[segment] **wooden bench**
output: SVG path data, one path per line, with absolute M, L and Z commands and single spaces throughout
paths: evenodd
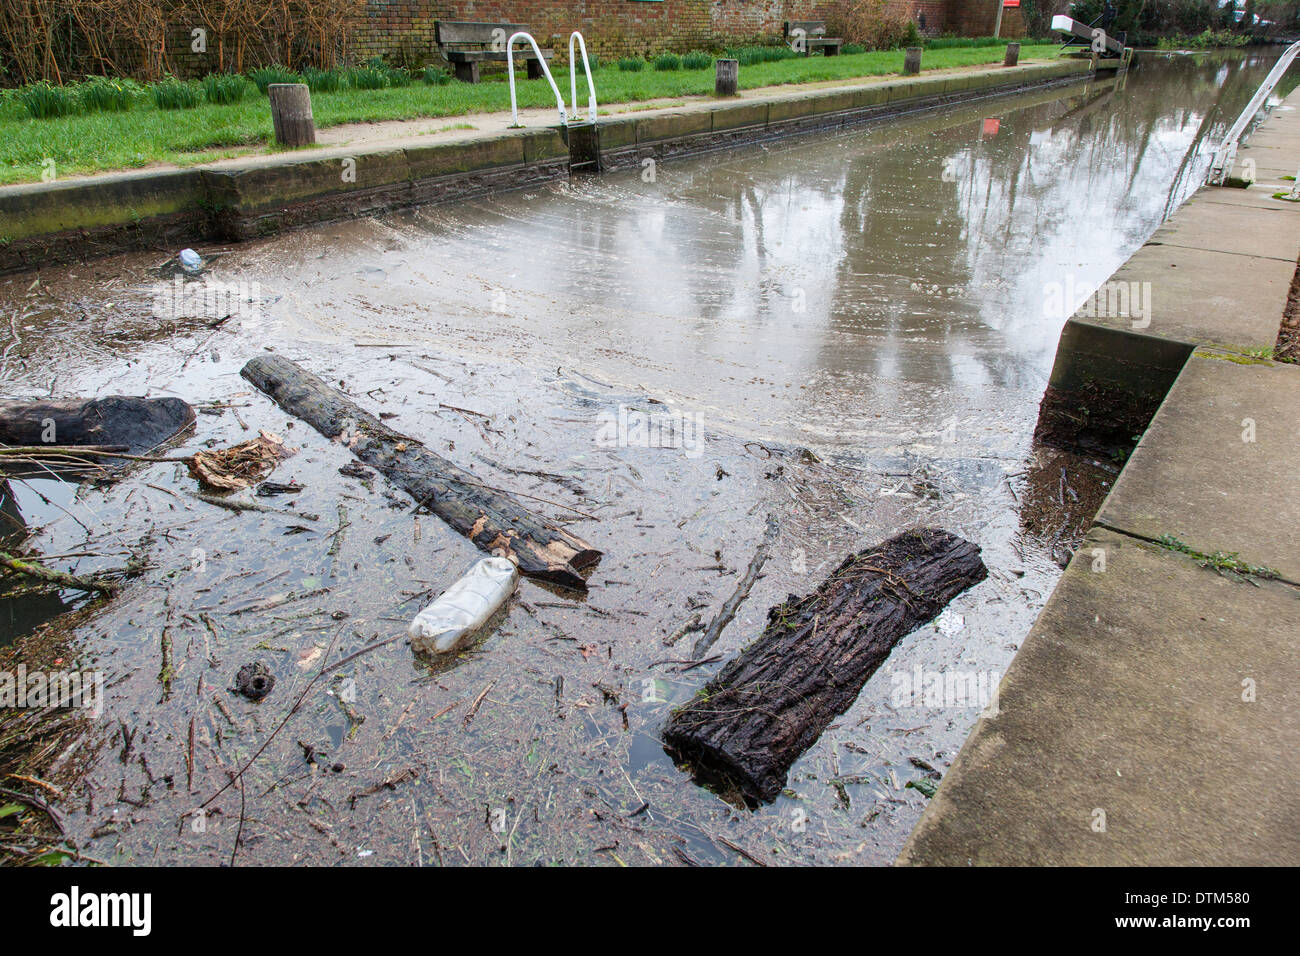
M 793 40 L 800 30 L 802 32 L 805 45 L 804 50 L 804 56 L 810 55 L 815 48 L 822 49 L 825 56 L 833 56 L 838 55 L 843 42 L 841 38 L 832 38 L 826 37 L 826 21 L 785 21 L 784 26 L 784 31 L 787 41 Z
M 452 64 L 457 79 L 469 83 L 480 82 L 479 66 L 483 61 L 507 62 L 506 42 L 514 33 L 528 30 L 524 25 L 508 23 L 436 21 L 435 34 L 442 56 Z M 516 43 L 514 60 L 526 62 L 528 78 L 538 78 L 543 75 L 540 61 L 527 42 Z M 553 51 L 542 48 L 542 56 L 548 60 L 554 57 Z

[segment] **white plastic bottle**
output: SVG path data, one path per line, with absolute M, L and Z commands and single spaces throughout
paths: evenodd
M 480 560 L 435 601 L 416 615 L 408 630 L 413 649 L 428 654 L 448 653 L 461 647 L 512 594 L 518 580 L 518 569 L 514 562 L 502 557 L 489 557 Z

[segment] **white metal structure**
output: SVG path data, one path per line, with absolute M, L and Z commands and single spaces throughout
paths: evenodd
M 597 105 L 595 88 L 585 46 L 585 40 L 580 32 L 574 30 L 569 37 L 569 59 L 573 116 L 573 121 L 577 121 L 578 113 L 577 85 L 576 81 L 575 38 L 581 53 L 583 66 L 589 90 L 588 111 L 588 122 L 596 123 L 597 113 Z
M 1240 115 L 1227 132 L 1219 148 L 1215 151 L 1208 175 L 1208 182 L 1212 185 L 1223 185 L 1234 166 L 1239 141 L 1249 123 L 1263 106 L 1272 92 L 1300 51 L 1300 42 L 1296 42 L 1286 49 Z
M 513 44 L 520 38 L 527 40 L 532 47 L 538 61 L 547 80 L 555 94 L 561 125 L 566 124 L 566 111 L 563 98 L 553 78 L 546 61 L 533 37 L 529 33 L 521 31 L 511 35 L 507 42 L 507 66 L 512 106 L 512 126 L 517 127 L 521 125 L 518 119 L 515 80 L 513 64 Z

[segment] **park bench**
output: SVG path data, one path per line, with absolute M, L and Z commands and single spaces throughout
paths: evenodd
M 792 42 L 796 37 L 802 35 L 804 43 L 804 56 L 810 55 L 816 47 L 823 50 L 825 56 L 834 56 L 839 54 L 843 41 L 839 38 L 832 38 L 826 37 L 826 21 L 786 21 L 784 25 L 785 36 L 788 42 Z
M 457 79 L 469 83 L 479 83 L 479 64 L 486 61 L 507 62 L 506 42 L 514 33 L 528 30 L 524 25 L 508 23 L 436 21 L 435 34 L 442 56 L 452 64 Z M 524 42 L 516 45 L 514 58 L 526 62 L 528 78 L 537 78 L 543 76 L 541 64 L 529 43 Z M 542 49 L 542 56 L 549 61 L 554 55 L 552 49 Z

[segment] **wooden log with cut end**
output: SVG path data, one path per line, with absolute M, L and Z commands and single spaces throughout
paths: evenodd
M 269 84 L 268 97 L 271 109 L 274 135 L 277 143 L 290 147 L 298 147 L 315 144 L 316 136 L 309 87 L 305 84 Z
M 290 360 L 270 354 L 251 359 L 241 371 L 242 376 L 272 398 L 285 411 L 305 421 L 328 438 L 341 440 L 359 459 L 380 472 L 486 552 L 515 559 L 524 575 L 585 591 L 586 583 L 579 571 L 598 563 L 602 553 L 581 539 L 552 525 L 502 492 L 486 487 L 471 474 L 409 437 L 397 433 L 342 394 Z
M 953 598 L 988 575 L 977 546 L 941 529 L 919 529 L 898 535 L 884 543 L 849 556 L 814 592 L 803 598 L 794 595 L 770 610 L 763 634 L 723 668 L 692 701 L 674 712 L 663 733 L 664 746 L 675 759 L 689 764 L 699 780 L 718 785 L 725 793 L 742 797 L 749 804 L 773 800 L 784 787 L 790 766 L 814 743 L 834 718 L 851 707 L 865 684 L 903 636 L 936 617 Z

